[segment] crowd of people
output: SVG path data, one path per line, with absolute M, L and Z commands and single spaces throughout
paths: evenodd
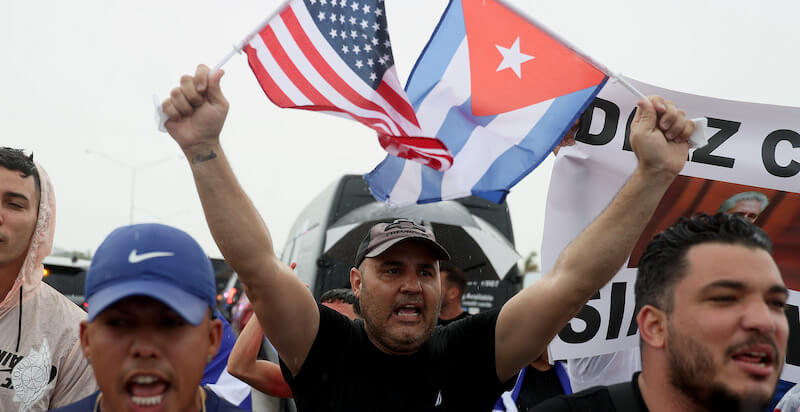
M 464 271 L 444 263 L 458 250 L 445 250 L 429 227 L 402 218 L 373 225 L 358 247 L 349 275 L 351 288 L 331 291 L 317 302 L 306 286 L 276 254 L 270 233 L 231 169 L 219 139 L 229 106 L 219 84 L 223 73 L 200 65 L 194 75 L 185 75 L 162 106 L 168 131 L 187 157 L 211 232 L 222 254 L 241 279 L 254 313 L 234 344 L 230 327 L 216 310 L 214 272 L 200 245 L 186 233 L 162 224 L 138 224 L 115 229 L 97 249 L 86 277 L 87 314 L 42 281 L 42 259 L 50 253 L 55 227 L 55 197 L 44 169 L 20 150 L 0 148 L 0 326 L 0 409 L 11 411 L 234 411 L 250 409 L 249 387 L 277 397 L 293 398 L 298 411 L 647 411 L 764 410 L 770 403 L 783 366 L 789 332 L 785 312 L 788 296 L 765 233 L 743 211 L 682 218 L 651 241 L 639 263 L 635 291 L 640 350 L 550 363 L 546 349 L 551 340 L 625 262 L 666 191 L 686 162 L 693 123 L 671 102 L 656 96 L 638 101 L 629 139 L 638 161 L 636 169 L 605 210 L 562 251 L 551 271 L 497 308 L 470 315 L 460 305 L 466 282 Z M 258 359 L 265 342 L 279 354 L 279 364 Z M 721 213 L 754 197 L 747 195 L 726 202 Z M 235 382 L 246 389 L 234 396 L 225 382 Z M 210 365 L 227 365 L 226 372 Z

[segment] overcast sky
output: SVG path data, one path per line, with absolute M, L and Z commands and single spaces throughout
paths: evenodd
M 197 63 L 215 64 L 235 43 L 282 3 L 276 0 L 174 0 L 163 1 L 77 0 L 4 1 L 0 22 L 0 128 L 0 145 L 30 149 L 54 180 L 58 207 L 55 245 L 62 248 L 94 251 L 108 232 L 129 222 L 132 167 L 136 166 L 134 222 L 156 221 L 180 227 L 196 237 L 211 256 L 220 256 L 205 223 L 187 163 L 169 136 L 155 130 L 151 95 L 166 97 L 182 73 L 192 73 Z M 670 89 L 728 99 L 800 107 L 800 33 L 795 29 L 800 10 L 799 1 L 680 0 L 664 1 L 555 1 L 513 0 L 513 4 L 556 31 L 602 63 L 633 78 Z M 299 211 L 338 175 L 368 173 L 385 155 L 371 130 L 352 121 L 310 112 L 276 108 L 263 94 L 241 54 L 228 62 L 222 88 L 232 105 L 222 137 L 223 145 L 239 178 L 269 226 L 279 249 Z M 398 74 L 404 82 L 446 5 L 446 0 L 387 0 L 387 15 Z M 549 175 L 553 156 L 513 189 L 508 199 L 520 254 L 540 249 Z

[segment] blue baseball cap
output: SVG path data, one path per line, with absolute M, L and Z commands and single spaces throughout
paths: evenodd
M 89 321 L 93 321 L 98 314 L 118 301 L 131 296 L 145 296 L 158 300 L 171 308 L 188 322 L 194 325 L 200 324 L 209 309 L 213 312 L 216 300 L 216 292 L 214 272 L 210 260 L 196 241 L 188 234 L 178 229 L 160 224 L 138 224 L 118 228 L 108 235 L 95 253 L 86 277 L 85 290 Z

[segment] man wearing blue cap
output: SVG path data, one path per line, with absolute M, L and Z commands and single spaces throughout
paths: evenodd
M 81 323 L 80 334 L 83 353 L 92 365 L 100 391 L 57 411 L 237 411 L 241 410 L 199 385 L 207 362 L 218 351 L 223 325 L 212 316 L 215 303 L 215 286 L 212 265 L 198 243 L 183 231 L 161 224 L 139 224 L 119 228 L 112 232 L 98 248 L 86 277 L 86 295 L 88 306 L 88 320 Z

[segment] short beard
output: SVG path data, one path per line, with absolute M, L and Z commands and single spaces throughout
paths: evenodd
M 671 340 L 668 350 L 669 372 L 670 384 L 696 405 L 707 411 L 760 411 L 765 409 L 771 401 L 771 395 L 765 398 L 755 393 L 741 394 L 737 395 L 722 383 L 713 380 L 715 371 L 713 359 L 705 347 L 689 337 L 677 333 L 670 324 L 668 330 Z
M 361 314 L 368 336 L 376 343 L 395 354 L 410 354 L 419 350 L 432 335 L 434 329 L 441 309 L 441 299 L 437 303 L 437 307 L 434 313 L 434 321 L 428 320 L 429 324 L 426 330 L 419 336 L 407 336 L 402 339 L 398 339 L 387 332 L 386 328 L 380 328 L 376 326 L 372 312 L 371 297 L 367 291 L 366 283 L 364 279 L 364 273 L 362 270 L 362 279 L 360 303 L 361 309 Z
M 393 354 L 412 354 L 419 350 L 422 346 L 429 338 L 431 334 L 426 332 L 423 336 L 408 336 L 403 339 L 398 339 L 387 333 L 385 329 L 380 329 L 371 325 L 367 317 L 363 317 L 368 336 L 372 337 L 378 344 L 389 351 Z

